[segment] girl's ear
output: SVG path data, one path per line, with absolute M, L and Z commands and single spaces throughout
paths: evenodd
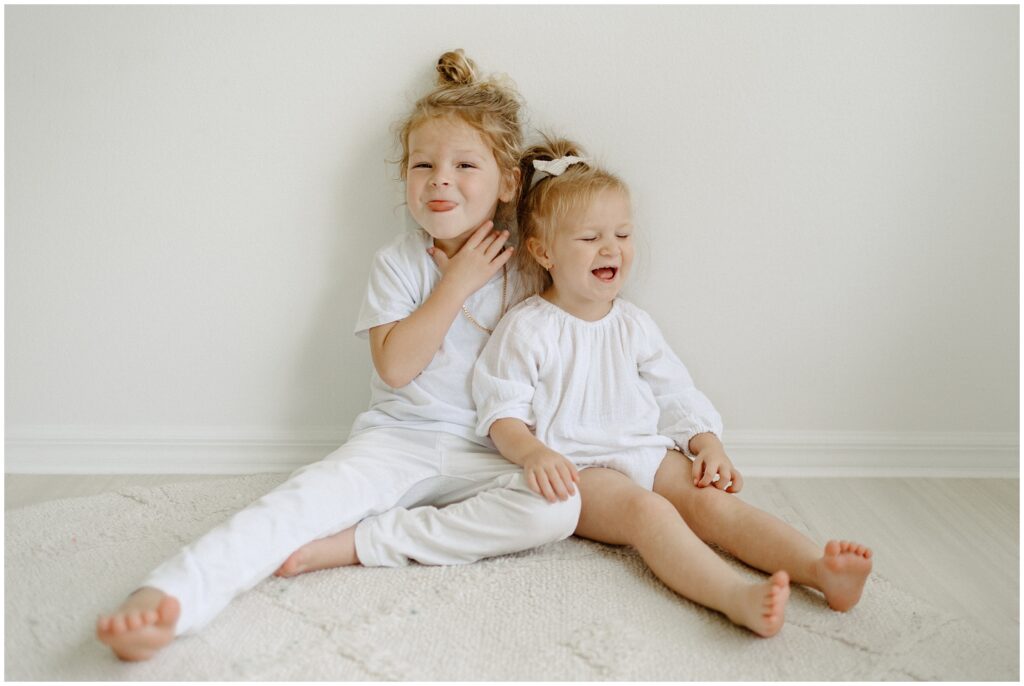
M 535 261 L 546 270 L 550 270 L 552 263 L 549 252 L 542 242 L 535 237 L 529 237 L 526 242 L 526 248 Z
M 512 170 L 511 175 L 502 175 L 502 179 L 499 196 L 499 200 L 504 203 L 510 203 L 516 196 L 516 192 L 519 186 L 521 174 L 521 170 L 517 167 Z

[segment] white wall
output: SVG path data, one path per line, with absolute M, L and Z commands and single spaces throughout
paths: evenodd
M 512 75 L 530 106 L 530 124 L 573 136 L 633 185 L 646 251 L 627 295 L 650 310 L 726 421 L 726 440 L 755 470 L 962 467 L 980 474 L 1017 470 L 1019 347 L 1018 7 L 814 7 L 574 6 L 258 7 L 8 6 L 6 20 L 5 406 L 7 471 L 191 471 L 284 468 L 328 453 L 366 402 L 370 363 L 366 345 L 351 334 L 372 252 L 406 226 L 390 126 L 431 85 L 433 60 L 446 49 L 462 46 L 484 69 Z

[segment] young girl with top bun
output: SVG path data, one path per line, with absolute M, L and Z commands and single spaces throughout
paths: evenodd
M 580 502 L 571 481 L 547 500 L 529 488 L 522 470 L 499 455 L 489 439 L 475 435 L 476 413 L 471 394 L 471 370 L 490 333 L 520 288 L 507 243 L 519 186 L 520 100 L 510 85 L 477 76 L 474 63 L 457 50 L 440 56 L 437 88 L 418 101 L 399 131 L 408 210 L 420 227 L 395 239 L 376 254 L 355 332 L 369 339 L 374 368 L 369 409 L 357 417 L 347 442 L 334 453 L 295 472 L 287 481 L 179 552 L 152 572 L 115 612 L 97 619 L 97 636 L 123 660 L 146 660 L 178 635 L 200 629 L 238 595 L 274 572 L 282 576 L 347 564 L 396 566 L 412 560 L 427 564 L 458 564 L 529 548 L 568 537 L 577 525 Z
M 645 311 L 618 297 L 634 262 L 634 230 L 629 189 L 620 179 L 587 160 L 581 149 L 570 141 L 556 140 L 528 149 L 521 164 L 524 189 L 519 208 L 520 249 L 516 259 L 533 294 L 503 317 L 477 363 L 472 390 L 479 412 L 478 434 L 490 437 L 505 457 L 523 467 L 530 487 L 549 497 L 578 483 L 583 502 L 577 535 L 606 543 L 632 545 L 659 578 L 677 593 L 715 610 L 761 636 L 772 636 L 782 628 L 790 580 L 820 590 L 831 608 L 845 612 L 857 603 L 872 565 L 870 549 L 853 542 L 830 540 L 822 547 L 777 518 L 738 499 L 744 480 L 723 449 L 721 418 Z M 707 545 L 711 543 L 772 576 L 752 584 L 722 559 Z

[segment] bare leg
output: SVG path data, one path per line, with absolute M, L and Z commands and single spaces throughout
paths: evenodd
M 806 585 L 823 592 L 830 607 L 840 611 L 849 610 L 858 602 L 872 566 L 870 548 L 846 541 L 829 541 L 823 549 L 797 530 L 779 519 L 742 501 L 737 495 L 727 493 L 713 486 L 698 488 L 692 484 L 690 461 L 678 451 L 669 451 L 655 478 L 654 491 L 670 501 L 701 540 L 715 544 L 754 567 L 770 573 L 786 569 L 793 582 Z
M 772 636 L 782 628 L 789 591 L 788 575 L 781 571 L 762 583 L 749 583 L 695 535 L 667 500 L 638 486 L 622 474 L 608 469 L 592 468 L 580 472 L 580 491 L 582 498 L 582 510 L 576 534 L 590 539 L 613 544 L 633 546 L 656 575 L 668 586 L 681 595 L 724 614 L 735 623 L 746 627 L 762 636 Z
M 100 615 L 97 621 L 96 630 L 98 639 L 109 646 L 120 659 L 128 661 L 148 660 L 161 648 L 173 640 L 175 627 L 180 611 L 178 600 L 154 588 L 144 587 L 130 595 L 112 615 Z
M 274 574 L 279 577 L 292 577 L 304 573 L 337 567 L 354 565 L 360 563 L 356 553 L 354 533 L 355 525 L 336 534 L 313 541 L 301 547 L 290 555 Z

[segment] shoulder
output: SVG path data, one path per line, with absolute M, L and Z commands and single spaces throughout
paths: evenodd
M 620 297 L 616 300 L 617 306 L 617 314 L 620 320 L 628 326 L 632 326 L 647 329 L 651 327 L 656 327 L 654 320 L 648 312 L 631 302 Z
M 537 338 L 551 328 L 549 306 L 547 302 L 537 294 L 524 300 L 513 307 L 502 317 L 495 331 L 494 336 L 527 339 Z
M 426 251 L 430 244 L 429 235 L 421 229 L 410 231 L 404 231 L 376 251 L 375 256 L 375 261 L 389 263 L 403 263 L 410 266 L 426 264 L 432 261 Z

